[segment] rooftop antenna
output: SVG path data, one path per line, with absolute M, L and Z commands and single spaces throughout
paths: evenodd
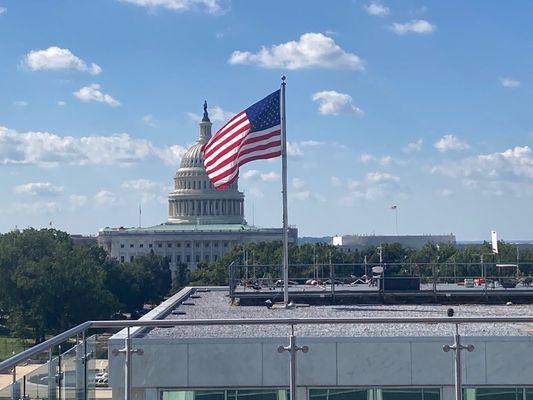
M 142 222 L 142 212 L 141 203 L 139 203 L 139 220 L 138 227 L 141 228 Z

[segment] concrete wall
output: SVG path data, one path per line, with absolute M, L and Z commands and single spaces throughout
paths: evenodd
M 311 348 L 307 354 L 298 353 L 298 385 L 304 387 L 331 386 L 443 386 L 443 400 L 453 397 L 454 371 L 453 352 L 444 353 L 441 346 L 453 343 L 453 337 L 407 338 L 298 338 L 298 345 L 307 345 Z M 276 349 L 280 345 L 288 345 L 288 338 L 258 338 L 241 340 L 229 339 L 134 339 L 134 347 L 144 349 L 144 356 L 133 355 L 132 385 L 136 390 L 164 388 L 279 387 L 288 386 L 288 353 L 279 354 Z M 463 352 L 463 381 L 465 385 L 531 385 L 533 381 L 533 338 L 525 337 L 463 337 L 463 344 L 475 344 L 475 351 L 471 353 Z M 124 385 L 124 355 L 110 356 L 110 385 L 118 394 Z M 123 342 L 111 339 L 109 349 L 123 347 Z

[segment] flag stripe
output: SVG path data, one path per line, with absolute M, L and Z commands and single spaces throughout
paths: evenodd
M 278 136 L 272 137 L 260 143 L 256 143 L 252 145 L 247 145 L 241 146 L 230 153 L 228 157 L 218 164 L 206 169 L 209 176 L 213 172 L 222 172 L 234 167 L 235 161 L 241 157 L 254 152 L 263 150 L 281 145 L 280 139 L 278 134 Z
M 242 119 L 246 117 L 246 115 L 244 111 L 236 115 L 218 131 L 216 133 L 206 145 L 205 148 L 208 149 L 211 145 L 217 141 L 219 137 L 224 136 L 228 130 L 230 130 L 233 126 L 239 124 Z
M 224 153 L 219 156 L 218 158 L 212 157 L 208 159 L 205 159 L 204 164 L 208 171 L 213 169 L 213 167 L 219 165 L 240 150 L 239 149 L 246 145 L 264 141 L 270 138 L 280 136 L 280 131 L 278 127 L 277 131 L 271 132 L 270 133 L 270 129 L 265 131 L 251 133 L 241 140 L 240 141 L 236 141 L 229 146 L 225 147 Z
M 237 175 L 238 177 L 239 167 L 247 163 L 255 160 L 272 158 L 277 157 L 281 155 L 281 145 L 277 148 L 269 149 L 266 151 L 252 155 L 246 158 L 242 158 L 235 166 L 232 170 L 226 171 L 225 173 L 212 177 L 211 179 L 216 188 L 222 183 L 230 183 L 229 180 L 234 179 Z
M 246 130 L 250 129 L 250 124 L 247 118 L 243 121 L 240 121 L 238 125 L 233 125 L 231 130 L 228 130 L 224 136 L 220 136 L 217 140 L 212 143 L 209 148 L 206 148 L 204 154 L 205 160 L 217 154 L 219 150 L 224 148 L 224 146 L 231 142 L 240 138 L 244 135 Z

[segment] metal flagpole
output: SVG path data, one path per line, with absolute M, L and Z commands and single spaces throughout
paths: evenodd
M 287 188 L 287 151 L 286 128 L 285 101 L 285 88 L 286 84 L 285 81 L 286 77 L 282 75 L 281 80 L 282 80 L 280 94 L 281 129 L 282 153 L 282 180 L 283 224 L 283 272 L 284 294 L 284 304 L 286 308 L 289 304 L 288 285 L 288 278 L 289 280 L 288 267 L 289 260 L 288 253 L 288 235 Z

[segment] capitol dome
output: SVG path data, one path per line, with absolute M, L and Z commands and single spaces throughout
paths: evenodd
M 174 189 L 169 195 L 169 213 L 168 222 L 179 224 L 245 224 L 244 215 L 244 194 L 238 190 L 238 184 L 237 180 L 223 190 L 216 190 L 208 178 L 203 162 L 202 146 L 211 138 L 211 128 L 212 124 L 209 119 L 206 102 L 204 102 L 204 112 L 200 127 L 200 134 L 198 139 L 186 152 L 182 158 L 179 169 L 174 178 Z

